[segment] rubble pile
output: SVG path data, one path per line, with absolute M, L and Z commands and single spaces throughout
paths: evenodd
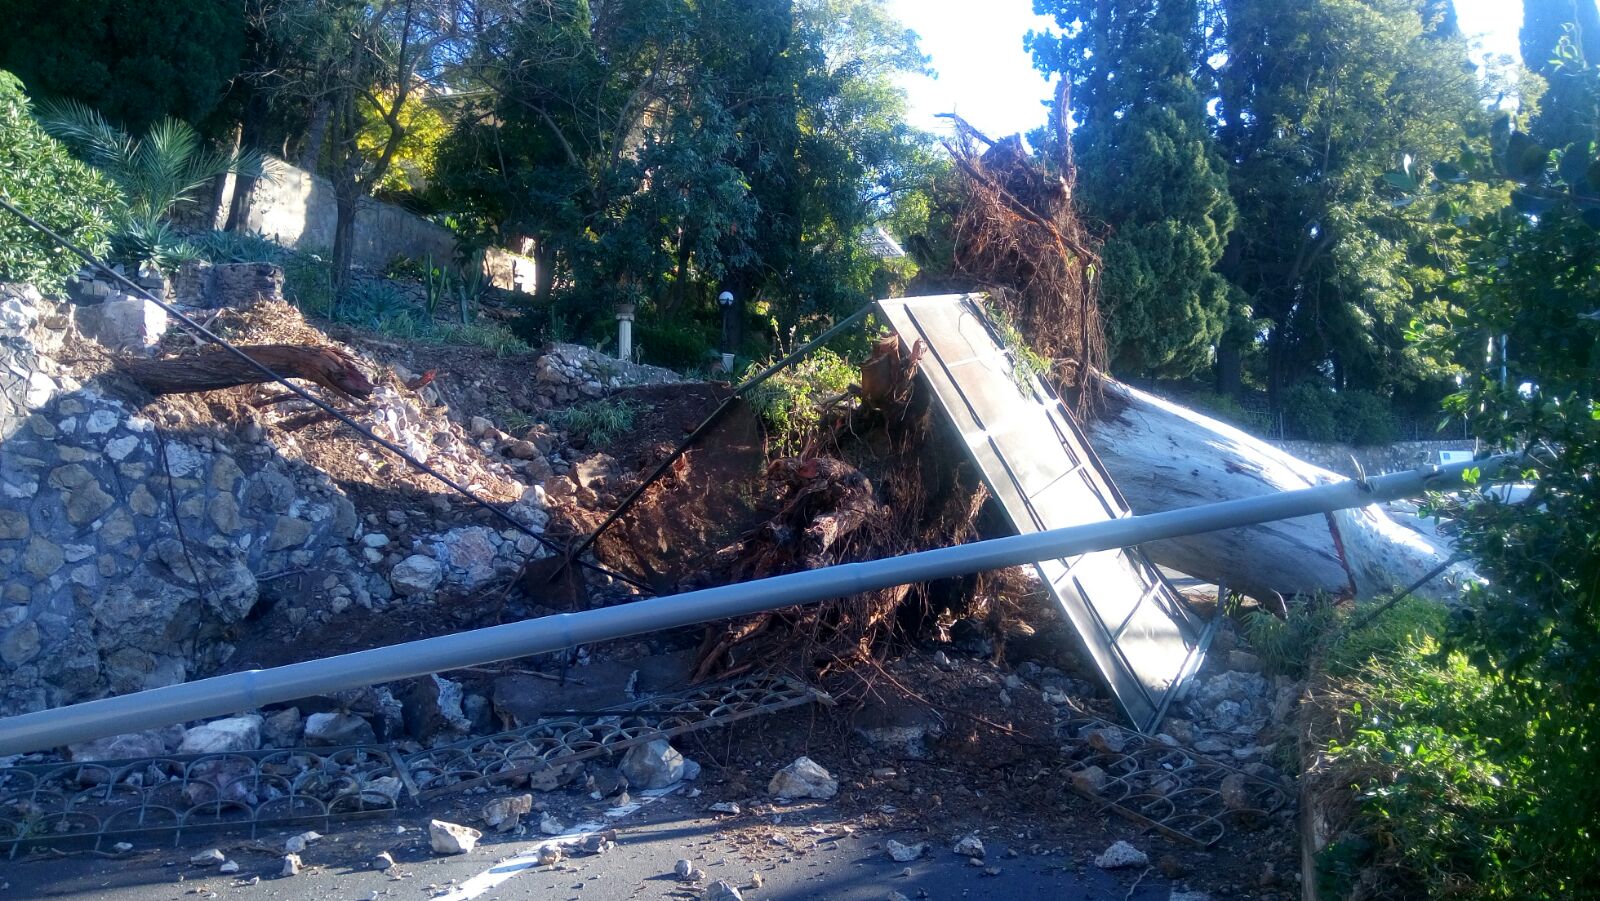
M 337 404 L 378 434 L 510 514 L 519 530 L 270 384 L 150 398 L 115 372 L 114 355 L 152 351 L 168 355 L 204 353 L 197 340 L 177 329 L 115 334 L 86 326 L 113 303 L 135 303 L 92 280 L 74 283 L 77 303 L 57 303 L 27 286 L 0 285 L 0 562 L 9 571 L 0 605 L 0 716 L 165 685 L 226 668 L 246 624 L 267 615 L 289 634 L 325 626 L 353 608 L 378 612 L 399 604 L 431 604 L 436 594 L 470 592 L 515 575 L 527 562 L 549 553 L 537 537 L 550 524 L 543 484 L 572 471 L 573 454 L 552 429 L 530 421 L 511 435 L 478 408 L 455 409 L 444 396 L 470 394 L 476 378 L 417 376 L 402 365 L 387 366 L 358 346 L 336 344 L 277 297 L 282 273 L 248 265 L 196 274 L 189 309 L 216 308 L 210 325 L 238 343 L 285 343 L 336 347 L 356 360 L 378 386 L 361 405 Z M 550 355 L 516 364 L 536 371 L 534 409 L 568 398 L 601 396 L 617 385 L 669 380 L 662 370 L 617 362 L 582 348 L 560 344 Z

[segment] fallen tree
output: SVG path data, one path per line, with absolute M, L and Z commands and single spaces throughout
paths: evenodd
M 1454 555 L 1453 543 L 1427 520 L 1371 507 L 1171 539 L 1145 546 L 1154 562 L 1256 597 L 1321 593 L 1370 597 L 1387 589 L 1409 585 Z M 1345 478 L 1294 457 L 1234 427 L 1167 400 L 1107 379 L 1099 416 L 1084 424 L 1095 448 L 1135 513 L 1151 513 L 1215 502 L 1260 496 L 1337 481 Z M 1470 568 L 1459 564 L 1418 592 L 1439 598 L 1455 596 L 1451 584 L 1470 577 Z
M 257 367 L 232 353 L 214 351 L 162 359 L 121 358 L 115 362 L 119 370 L 152 394 L 159 395 L 200 392 L 274 381 Z M 348 398 L 363 398 L 371 394 L 375 387 L 351 358 L 336 348 L 286 344 L 240 346 L 240 351 L 279 375 L 313 382 Z

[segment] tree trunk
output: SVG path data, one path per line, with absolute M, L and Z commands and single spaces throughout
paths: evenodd
M 355 221 L 360 199 L 360 192 L 353 176 L 338 178 L 335 183 L 336 215 L 334 242 L 332 253 L 334 296 L 336 306 L 347 286 L 353 261 Z
M 1395 510 L 1369 507 L 1166 540 L 1144 546 L 1154 562 L 1256 597 L 1313 593 L 1348 594 L 1352 586 L 1362 599 L 1410 584 L 1453 554 L 1453 544 L 1427 521 Z M 1105 414 L 1087 426 L 1092 444 L 1136 514 L 1148 513 L 1269 494 L 1343 480 L 1340 476 L 1296 458 L 1233 427 L 1153 395 L 1107 380 Z M 1460 582 L 1471 575 L 1469 567 L 1457 566 L 1418 593 L 1442 599 L 1455 596 Z
M 268 112 L 267 99 L 260 91 L 253 91 L 246 104 L 235 147 L 253 149 L 259 147 L 263 140 Z M 233 192 L 224 228 L 228 231 L 242 231 L 248 226 L 248 216 L 251 198 L 258 179 L 240 172 L 236 174 Z
M 151 393 L 158 395 L 199 392 L 274 381 L 255 367 L 227 351 L 213 351 L 193 355 L 164 359 L 123 358 L 116 361 L 117 369 Z M 239 347 L 241 351 L 279 375 L 311 381 L 346 397 L 361 398 L 369 395 L 375 388 L 352 358 L 334 348 L 297 345 L 257 345 Z
M 321 156 L 323 142 L 332 113 L 332 102 L 327 99 L 322 99 L 315 105 L 306 133 L 306 142 L 299 159 L 299 167 L 309 172 L 315 172 Z

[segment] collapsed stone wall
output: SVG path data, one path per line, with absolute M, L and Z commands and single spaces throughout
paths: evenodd
M 73 360 L 75 307 L 46 300 L 30 287 L 0 285 L 0 565 L 8 572 L 0 599 L 0 716 L 175 683 L 225 664 L 261 599 L 263 583 L 293 573 L 297 587 L 272 609 L 295 627 L 316 628 L 354 605 L 378 611 L 397 603 L 431 603 L 437 590 L 474 588 L 519 570 L 526 560 L 546 552 L 533 538 L 513 530 L 453 522 L 436 511 L 360 510 L 291 433 L 253 423 L 229 430 L 200 414 L 207 402 L 150 401 L 113 375 L 90 376 Z M 382 434 L 408 447 L 422 448 L 463 483 L 488 484 L 518 521 L 537 534 L 548 520 L 538 483 L 480 449 L 444 409 L 385 385 L 361 416 Z
M 170 430 L 94 383 L 81 383 L 54 357 L 71 325 L 62 311 L 29 288 L 0 287 L 0 563 L 8 573 L 0 606 L 0 712 L 12 713 L 179 682 L 193 670 L 228 654 L 227 634 L 251 612 L 259 596 L 257 575 L 297 567 L 349 568 L 352 559 L 346 547 L 358 529 L 354 507 L 324 476 L 261 445 L 233 448 L 216 436 Z

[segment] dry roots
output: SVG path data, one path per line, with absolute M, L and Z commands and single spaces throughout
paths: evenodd
M 950 115 L 957 128 L 954 143 L 945 143 L 966 179 L 966 195 L 954 227 L 954 275 L 989 293 L 993 303 L 1008 315 L 1035 351 L 1050 360 L 1057 389 L 1072 401 L 1080 417 L 1092 412 L 1098 400 L 1096 371 L 1102 370 L 1106 353 L 1094 279 L 1098 263 L 1097 244 L 1079 220 L 1071 204 L 1075 175 L 1066 134 L 1056 136 L 1062 152 L 1054 171 L 1027 153 L 1017 135 L 994 142 L 958 117 Z

